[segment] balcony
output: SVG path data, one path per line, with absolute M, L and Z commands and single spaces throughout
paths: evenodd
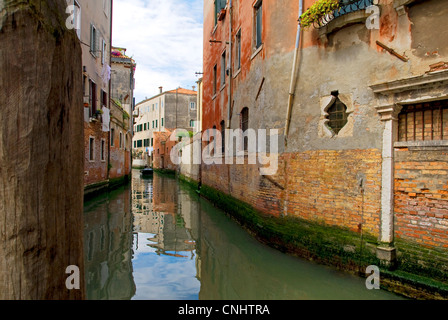
M 339 8 L 319 17 L 313 21 L 312 26 L 318 30 L 320 40 L 325 44 L 328 40 L 328 35 L 346 26 L 358 23 L 364 23 L 371 14 L 365 10 L 369 7 L 377 4 L 379 0 L 339 0 Z
M 378 4 L 378 0 L 318 0 L 300 16 L 299 22 L 303 28 L 308 28 L 310 25 L 317 29 L 321 29 L 326 27 L 334 21 L 349 20 L 350 24 L 353 16 L 356 20 L 352 23 L 361 22 L 360 19 L 365 21 L 367 17 L 366 9 L 373 5 Z M 342 22 L 343 26 L 348 23 Z
M 328 14 L 323 16 L 318 20 L 314 22 L 314 27 L 318 29 L 327 26 L 331 22 L 336 19 L 345 15 L 357 12 L 358 11 L 365 11 L 366 8 L 378 2 L 374 0 L 339 0 L 339 8 Z

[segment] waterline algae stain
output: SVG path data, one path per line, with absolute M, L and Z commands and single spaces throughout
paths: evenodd
M 222 211 L 215 208 L 213 204 L 199 197 L 195 191 L 170 176 L 155 174 L 153 178 L 143 179 L 134 171 L 132 185 L 86 203 L 85 212 L 85 238 L 87 295 L 89 299 L 180 300 L 259 300 L 358 299 L 366 300 L 379 299 L 400 299 L 400 297 L 383 290 L 367 290 L 364 279 L 312 262 L 284 254 L 257 241 Z M 243 312 L 245 308 L 237 310 L 229 306 L 225 309 L 213 310 L 211 315 L 227 312 Z

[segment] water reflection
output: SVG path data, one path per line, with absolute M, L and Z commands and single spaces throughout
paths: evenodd
M 193 229 L 197 229 L 198 203 L 186 201 L 176 180 L 157 175 L 149 179 L 141 179 L 138 174 L 134 173 L 133 186 L 133 199 L 134 229 L 136 233 L 134 264 L 134 277 L 137 284 L 137 291 L 133 299 L 179 299 L 186 300 L 198 299 L 198 295 L 200 284 L 196 277 L 196 263 L 197 259 Z
M 368 291 L 362 279 L 319 265 L 285 255 L 256 241 L 225 215 L 190 189 L 181 185 L 174 179 L 156 174 L 151 179 L 142 179 L 136 170 L 133 174 L 132 188 L 126 188 L 86 205 L 86 273 L 89 299 L 148 299 L 193 300 L 252 299 L 256 300 L 277 299 L 395 299 L 399 297 L 384 291 Z
M 132 243 L 133 239 L 132 230 L 132 216 L 130 208 L 130 188 L 125 188 L 116 191 L 107 196 L 103 196 L 97 199 L 85 203 L 85 228 L 84 232 L 85 272 L 87 291 L 87 298 L 97 300 L 107 299 L 118 300 L 126 300 L 131 298 L 135 295 L 136 287 L 133 277 L 132 258 Z

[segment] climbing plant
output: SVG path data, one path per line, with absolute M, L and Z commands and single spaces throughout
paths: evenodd
M 301 15 L 299 21 L 302 28 L 306 28 L 316 22 L 321 18 L 326 15 L 336 10 L 340 7 L 340 0 L 318 0 L 307 10 Z

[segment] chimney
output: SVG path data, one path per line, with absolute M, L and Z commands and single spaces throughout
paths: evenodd
M 163 87 L 161 86 L 160 88 L 159 86 L 160 94 L 163 93 Z
M 195 91 L 196 87 L 197 86 L 192 86 L 193 91 Z

